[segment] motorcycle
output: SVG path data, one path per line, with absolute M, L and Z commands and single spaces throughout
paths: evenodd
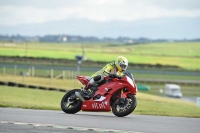
M 122 78 L 110 78 L 109 76 L 105 76 L 103 81 L 97 85 L 95 85 L 86 90 L 76 89 L 71 90 L 66 93 L 63 97 L 61 101 L 61 109 L 66 113 L 70 114 L 74 114 L 80 111 L 80 110 L 85 111 L 111 111 L 112 109 L 113 114 L 119 117 L 123 117 L 128 115 L 133 112 L 137 105 L 137 100 L 135 96 L 137 91 L 137 88 L 133 77 L 131 73 L 127 72 L 126 72 Z M 89 79 L 85 76 L 77 76 L 77 78 L 83 85 L 87 85 L 89 81 Z

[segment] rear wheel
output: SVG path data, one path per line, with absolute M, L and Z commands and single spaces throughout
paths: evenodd
M 135 95 L 131 94 L 129 94 L 128 93 L 127 98 L 124 99 L 120 98 L 115 99 L 113 103 L 112 104 L 112 110 L 113 114 L 119 117 L 127 116 L 128 115 L 132 112 L 133 112 L 137 105 L 137 101 Z
M 66 93 L 63 97 L 61 101 L 61 109 L 66 113 L 73 114 L 79 112 L 81 109 L 82 102 L 75 96 L 75 92 L 78 91 L 79 93 L 80 89 L 75 89 L 73 90 L 72 90 Z

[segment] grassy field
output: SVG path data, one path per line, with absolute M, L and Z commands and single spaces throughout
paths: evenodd
M 12 76 L 8 75 L 4 76 L 0 75 L 0 79 L 1 79 L 0 81 L 11 82 L 20 83 L 28 85 L 32 85 L 48 87 L 52 87 L 64 89 L 67 89 L 80 88 L 84 86 L 76 79 L 55 79 L 51 80 L 50 78 L 36 77 L 28 77 L 16 76 Z
M 84 87 L 83 86 L 77 79 L 56 79 L 50 80 L 50 78 L 38 77 L 28 77 L 16 76 L 8 75 L 4 76 L 0 75 L 0 77 L 1 81 L 10 82 L 20 83 L 22 84 L 40 86 L 47 87 L 51 87 L 63 89 L 69 90 L 71 89 Z M 184 98 L 185 96 L 200 97 L 200 90 L 199 86 L 195 86 L 181 85 L 181 93 L 182 91 Z M 163 89 L 164 92 L 164 88 L 165 84 L 147 83 L 141 83 L 144 85 L 149 86 L 151 89 L 148 91 L 142 91 L 145 93 L 151 94 L 159 96 L 164 96 L 164 93 L 159 93 L 159 89 Z M 142 84 L 137 81 L 136 79 L 136 84 Z
M 85 51 L 87 58 L 94 61 L 107 61 L 105 62 L 113 61 L 118 55 L 122 55 L 128 58 L 129 62 L 134 63 L 154 64 L 171 65 L 176 65 L 188 71 L 192 70 L 196 70 L 200 71 L 200 43 L 185 42 L 183 43 L 157 43 L 133 45 L 124 45 L 120 44 L 116 45 L 111 44 L 89 43 L 84 43 Z M 164 89 L 164 84 L 145 84 L 151 87 L 151 91 L 142 92 L 138 92 L 137 97 L 138 101 L 138 105 L 134 113 L 138 114 L 159 115 L 170 116 L 197 117 L 200 118 L 200 107 L 196 107 L 195 103 L 184 102 L 180 100 L 156 96 L 155 95 L 163 96 L 163 94 L 159 94 L 158 92 L 160 88 Z M 64 93 L 60 92 L 52 91 L 34 90 L 23 88 L 0 86 L 0 106 L 5 107 L 14 107 L 40 109 L 47 109 L 60 110 L 60 101 Z M 17 43 L 13 45 L 5 45 L 5 43 L 0 43 L 0 56 L 16 56 L 39 57 L 45 57 L 57 59 L 75 59 L 74 55 L 81 55 L 83 43 Z M 3 75 L 3 68 L 0 68 L 0 81 L 23 83 L 25 84 L 59 88 L 66 89 L 80 88 L 82 85 L 78 80 L 70 79 L 55 79 L 51 80 L 49 77 L 49 71 L 40 69 L 41 70 L 35 70 L 35 75 L 42 76 L 44 77 L 27 77 L 19 76 L 20 71 L 27 73 L 28 69 L 22 68 L 18 68 L 16 74 L 18 75 L 14 77 L 14 68 L 6 68 L 6 75 Z M 135 79 L 140 78 L 187 80 L 200 80 L 199 76 L 178 75 L 160 74 L 155 74 L 133 73 Z M 200 91 L 199 86 L 181 86 L 184 97 L 187 93 L 187 96 L 200 96 Z M 81 71 L 81 75 L 91 75 L 94 71 Z M 54 71 L 54 76 L 62 73 L 61 69 Z
M 105 62 L 113 61 L 118 55 L 122 55 L 128 58 L 129 62 L 133 63 L 150 64 L 174 65 L 189 70 L 200 70 L 200 43 L 185 42 L 181 43 L 154 43 L 150 44 L 130 45 L 116 45 L 102 44 L 88 43 L 84 43 L 85 52 L 88 59 L 95 61 L 107 61 Z M 56 58 L 71 59 L 75 60 L 75 55 L 82 55 L 82 43 L 68 43 L 64 44 L 46 43 L 18 43 L 14 46 L 5 46 L 1 42 L 0 49 L 0 55 L 5 56 L 17 56 L 40 57 Z
M 3 107 L 17 107 L 22 108 L 39 109 L 43 109 L 60 110 L 60 102 L 62 98 L 65 93 L 63 92 L 48 91 L 42 90 L 29 89 L 23 88 L 9 87 L 5 86 L 1 86 L 0 89 L 0 106 Z M 138 101 L 138 104 L 133 114 L 153 115 L 170 116 L 192 117 L 200 118 L 200 107 L 198 107 L 193 103 L 186 102 L 175 99 L 163 98 L 139 92 L 136 96 Z

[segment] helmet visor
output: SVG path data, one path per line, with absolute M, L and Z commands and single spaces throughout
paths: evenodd
M 127 65 L 122 63 L 119 63 L 119 65 L 124 72 L 127 68 Z

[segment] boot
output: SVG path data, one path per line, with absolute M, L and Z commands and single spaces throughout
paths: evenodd
M 89 98 L 91 96 L 89 94 L 91 93 L 87 90 L 92 86 L 89 82 L 86 86 L 85 84 L 85 87 L 81 89 L 81 95 L 85 98 Z

